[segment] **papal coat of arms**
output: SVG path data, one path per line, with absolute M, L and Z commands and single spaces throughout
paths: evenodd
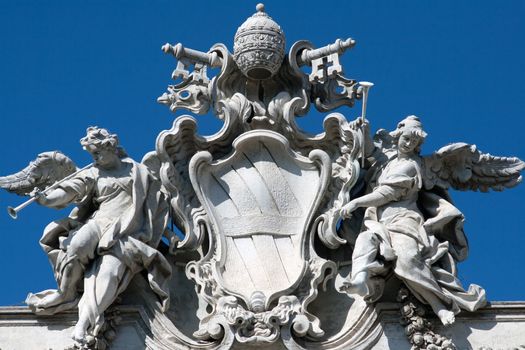
M 356 44 L 353 39 L 339 40 L 317 49 L 308 41 L 295 42 L 286 54 L 284 32 L 259 3 L 256 13 L 242 24 L 235 35 L 233 53 L 220 43 L 203 52 L 168 43 L 161 48 L 178 60 L 172 76 L 178 82 L 157 100 L 174 112 L 183 109 L 199 114 L 211 112 L 224 122 L 222 129 L 211 137 L 198 136 L 196 119 L 189 115 L 178 116 L 171 129 L 158 134 L 155 151 L 146 154 L 140 163 L 128 158 L 116 135 L 103 128 L 90 127 L 81 143 L 95 161 L 81 170 L 61 152 L 45 152 L 20 173 L 0 178 L 0 187 L 32 199 L 9 212 L 14 217 L 31 201 L 59 209 L 73 203 L 76 207 L 67 218 L 48 224 L 40 241 L 54 269 L 58 288 L 30 295 L 26 301 L 35 313 L 47 315 L 78 308 L 79 317 L 73 336 L 75 349 L 104 349 L 110 341 L 105 336 L 121 297 L 143 305 L 150 319 L 147 349 L 241 349 L 255 347 L 278 349 L 370 349 L 381 334 L 374 303 L 394 288 L 404 305 L 402 312 L 409 339 L 417 349 L 455 349 L 452 341 L 432 332 L 415 303 L 425 305 L 447 326 L 461 310 L 474 311 L 486 303 L 484 290 L 475 284 L 465 289 L 457 278 L 456 263 L 466 258 L 468 246 L 463 229 L 463 215 L 450 201 L 447 189 L 496 191 L 519 184 L 524 163 L 517 158 L 492 156 L 479 151 L 475 146 L 462 143 L 449 144 L 428 157 L 418 154 L 427 135 L 418 116 L 407 116 L 392 133 L 381 129 L 372 137 L 366 115 L 367 96 L 373 84 L 345 78 L 338 57 Z M 352 107 L 358 99 L 362 101 L 362 117 L 350 122 L 339 112 L 326 115 L 323 134 L 311 135 L 298 128 L 295 118 L 306 115 L 312 106 L 323 114 L 343 105 Z M 215 77 L 208 77 L 209 67 L 221 70 Z M 176 236 L 174 225 L 184 237 Z

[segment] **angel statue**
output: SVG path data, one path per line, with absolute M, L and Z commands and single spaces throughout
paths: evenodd
M 345 217 L 364 215 L 361 230 L 356 239 L 352 257 L 352 272 L 341 289 L 361 295 L 369 302 L 376 301 L 382 295 L 386 274 L 391 270 L 421 302 L 429 305 L 445 326 L 455 322 L 455 316 L 461 309 L 475 311 L 486 303 L 485 290 L 474 283 L 465 291 L 457 277 L 456 264 L 467 257 L 468 245 L 463 229 L 464 215 L 452 204 L 447 191 L 450 187 L 461 190 L 501 190 L 517 185 L 521 180 L 520 172 L 525 166 L 523 162 L 516 158 L 496 157 L 479 152 L 475 146 L 462 143 L 449 144 L 428 157 L 420 157 L 420 147 L 427 136 L 417 116 L 409 116 L 398 124 L 397 129 L 390 133 L 380 130 L 372 143 L 368 130 L 368 123 L 361 120 L 354 122 L 354 127 L 364 127 L 369 146 L 367 155 L 371 164 L 365 176 L 367 187 L 366 194 L 355 198 L 343 206 L 341 214 Z
M 150 286 L 159 297 L 163 308 L 167 308 L 169 300 L 168 282 L 171 272 L 170 265 L 162 254 L 156 249 L 164 233 L 168 218 L 168 204 L 160 190 L 161 185 L 146 166 L 131 159 L 119 144 L 118 137 L 105 129 L 97 127 L 88 127 L 86 136 L 79 141 L 84 149 L 91 154 L 94 161 L 92 166 L 80 171 L 61 182 L 50 191 L 40 191 L 76 169 L 68 157 L 56 152 L 43 153 L 24 170 L 17 174 L 0 178 L 1 187 L 20 194 L 36 193 L 38 204 L 59 209 L 73 203 L 77 204 L 68 217 L 51 223 L 45 229 L 40 243 L 50 260 L 58 286 L 57 290 L 47 290 L 28 296 L 26 302 L 36 314 L 48 315 L 78 307 L 78 321 L 74 329 L 73 338 L 79 347 L 86 346 L 93 342 L 104 321 L 104 312 L 127 287 L 134 275 L 143 270 L 147 270 Z

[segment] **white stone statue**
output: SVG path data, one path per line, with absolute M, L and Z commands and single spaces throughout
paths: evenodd
M 144 269 L 148 272 L 151 287 L 159 297 L 165 308 L 169 301 L 168 281 L 172 269 L 163 255 L 156 249 L 164 232 L 168 218 L 168 204 L 160 190 L 161 185 L 146 166 L 129 158 L 119 144 L 117 135 L 111 134 L 105 129 L 91 126 L 80 142 L 93 158 L 93 165 L 75 173 L 46 194 L 40 191 L 74 169 L 70 160 L 58 152 L 43 153 L 21 173 L 0 179 L 2 187 L 23 195 L 36 186 L 38 191 L 33 191 L 38 203 L 48 207 L 60 209 L 74 203 L 76 207 L 67 218 L 50 223 L 46 228 L 40 242 L 53 267 L 58 289 L 28 295 L 26 302 L 36 314 L 48 315 L 78 307 L 79 319 L 74 330 L 73 339 L 81 346 L 92 343 L 104 320 L 104 312 L 126 288 L 135 274 Z M 62 174 L 51 178 L 45 174 Z
M 525 164 L 517 158 L 494 157 L 480 152 L 474 146 L 461 143 L 452 144 L 442 148 L 429 157 L 421 157 L 419 153 L 426 134 L 419 119 L 411 115 L 400 122 L 396 130 L 389 134 L 381 130 L 378 134 L 376 147 L 369 145 L 373 163 L 367 174 L 368 188 L 367 194 L 353 199 L 341 209 L 343 217 L 350 218 L 358 208 L 365 208 L 362 231 L 358 236 L 353 250 L 351 277 L 342 288 L 366 297 L 370 301 L 375 301 L 381 296 L 386 272 L 391 267 L 396 275 L 419 300 L 430 305 L 444 325 L 452 324 L 461 309 L 473 311 L 486 304 L 485 290 L 473 284 L 465 291 L 456 275 L 456 262 L 466 259 L 468 248 L 467 241 L 463 229 L 463 214 L 451 204 L 447 189 L 451 187 L 462 190 L 499 190 L 516 185 L 521 181 L 520 170 L 524 169 Z M 354 125 L 366 126 L 360 118 Z
M 316 48 L 312 42 L 296 41 L 287 52 L 284 32 L 259 3 L 257 11 L 237 29 L 232 53 L 224 44 L 216 44 L 205 52 L 167 43 L 161 48 L 178 60 L 171 77 L 176 80 L 158 100 L 174 112 L 185 109 L 196 114 L 212 113 L 224 123 L 214 135 L 199 135 L 197 119 L 190 115 L 177 116 L 171 128 L 158 134 L 155 151 L 147 154 L 140 165 L 127 157 L 113 134 L 94 126 L 80 142 L 95 160 L 92 166 L 80 171 L 65 155 L 47 151 L 20 173 L 0 179 L 0 188 L 31 196 L 42 205 L 59 209 L 75 202 L 77 206 L 68 217 L 48 225 L 40 242 L 54 267 L 58 288 L 28 296 L 27 302 L 35 313 L 48 315 L 79 306 L 79 319 L 73 334 L 79 348 L 94 349 L 106 314 L 110 318 L 117 296 L 128 289 L 122 300 L 138 307 L 145 328 L 143 345 L 151 349 L 238 349 L 261 347 L 268 349 L 373 349 L 384 330 L 374 300 L 391 301 L 392 293 L 401 295 L 403 318 L 417 308 L 410 293 L 396 283 L 384 294 L 386 278 L 395 274 L 419 300 L 430 305 L 445 326 L 452 323 L 460 309 L 475 310 L 486 303 L 484 290 L 475 284 L 465 291 L 456 276 L 456 263 L 466 258 L 468 248 L 461 212 L 451 204 L 447 189 L 500 190 L 518 184 L 525 164 L 517 158 L 502 158 L 480 153 L 475 146 L 459 143 L 446 146 L 429 157 L 420 157 L 419 149 L 426 135 L 418 118 L 411 116 L 402 121 L 392 134 L 381 130 L 373 143 L 365 117 L 368 90 L 374 84 L 345 77 L 339 57 L 357 44 L 350 38 Z M 324 118 L 322 134 L 312 135 L 301 129 L 296 118 L 308 116 L 311 107 L 322 113 L 344 106 L 352 107 L 362 99 L 362 117 L 352 123 L 341 113 L 331 113 Z M 168 251 L 158 248 L 168 220 L 167 212 L 184 237 L 171 239 Z M 418 310 L 410 340 L 415 344 L 435 335 L 420 330 L 429 323 Z M 139 275 L 131 285 L 130 281 L 140 270 L 147 270 L 151 288 L 160 297 L 160 305 Z M 452 350 L 452 341 L 435 338 L 431 344 Z M 352 242 L 351 230 L 357 234 L 352 257 L 346 243 Z M 9 210 L 14 217 L 25 205 Z M 169 285 L 173 303 L 168 310 Z

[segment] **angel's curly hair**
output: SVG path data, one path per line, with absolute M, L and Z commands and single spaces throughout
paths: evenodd
M 398 123 L 396 130 L 393 131 L 389 134 L 397 141 L 402 134 L 408 131 L 412 135 L 418 137 L 419 141 L 415 149 L 416 153 L 420 154 L 421 146 L 424 142 L 426 138 L 427 134 L 423 129 L 423 125 L 418 117 L 414 115 L 410 115 Z
M 80 139 L 80 143 L 85 150 L 89 151 L 95 149 L 110 149 L 115 151 L 120 158 L 127 157 L 127 154 L 123 148 L 119 144 L 119 140 L 117 134 L 111 134 L 107 129 L 96 126 L 92 126 L 87 128 L 86 132 L 86 136 Z

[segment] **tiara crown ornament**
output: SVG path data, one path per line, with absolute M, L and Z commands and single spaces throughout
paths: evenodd
M 7 211 L 12 218 L 33 202 L 59 210 L 72 203 L 78 207 L 69 216 L 46 226 L 40 242 L 53 267 L 58 288 L 29 295 L 25 302 L 35 314 L 58 317 L 45 320 L 23 316 L 23 330 L 12 309 L 0 309 L 0 340 L 2 348 L 91 350 L 120 349 L 182 349 L 205 350 L 253 349 L 275 350 L 338 349 L 373 349 L 456 350 L 456 346 L 427 320 L 426 313 L 445 326 L 452 325 L 461 309 L 472 313 L 458 319 L 460 326 L 446 331 L 460 341 L 461 348 L 492 349 L 488 338 L 503 339 L 506 333 L 520 333 L 519 344 L 525 344 L 521 329 L 525 323 L 525 306 L 483 310 L 477 317 L 474 313 L 486 304 L 486 292 L 475 283 L 464 289 L 457 275 L 457 264 L 468 257 L 468 241 L 463 228 L 464 216 L 450 200 L 448 190 L 500 191 L 520 184 L 525 163 L 516 157 L 498 157 L 479 151 L 476 146 L 460 142 L 447 145 L 430 155 L 419 154 L 426 135 L 421 120 L 413 114 L 403 119 L 391 133 L 382 128 L 373 136 L 366 112 L 369 93 L 373 83 L 345 77 L 340 57 L 357 43 L 352 38 L 338 39 L 318 48 L 305 39 L 293 43 L 285 55 L 285 36 L 279 25 L 267 15 L 261 5 L 236 31 L 233 53 L 221 42 L 204 51 L 166 43 L 161 50 L 178 60 L 171 76 L 175 81 L 157 100 L 174 112 L 182 109 L 192 113 L 177 116 L 170 129 L 158 133 L 154 151 L 146 153 L 139 164 L 128 156 L 120 146 L 116 135 L 103 128 L 90 127 L 81 142 L 95 162 L 79 170 L 67 156 L 57 151 L 42 153 L 21 171 L 0 178 L 0 189 L 32 197 Z M 323 114 L 344 106 L 352 107 L 361 99 L 361 115 L 352 121 L 341 112 L 324 115 L 321 133 L 313 134 L 302 129 L 296 118 L 322 119 L 310 111 L 312 106 Z M 70 334 L 71 318 L 62 312 L 79 309 L 71 346 L 61 343 L 28 343 L 18 335 L 29 331 L 36 340 L 56 338 L 55 329 Z M 212 135 L 201 135 L 198 128 L 208 121 L 192 114 L 218 117 L 223 125 Z M 392 322 L 391 304 L 399 303 L 399 326 Z M 6 323 L 14 332 L 4 331 Z
M 246 77 L 256 80 L 264 80 L 270 78 L 279 70 L 285 55 L 285 37 L 281 28 L 272 18 L 267 15 L 263 4 L 258 4 L 256 8 L 257 12 L 246 20 L 238 29 L 235 35 L 234 44 L 234 59 L 239 68 Z

